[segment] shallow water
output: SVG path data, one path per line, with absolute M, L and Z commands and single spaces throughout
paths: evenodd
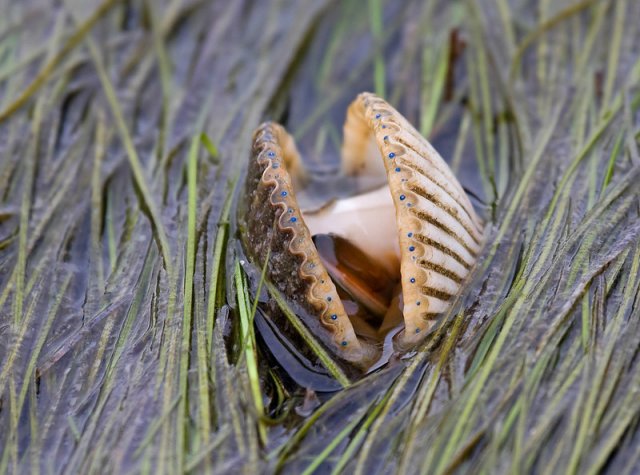
M 276 472 L 299 473 L 306 469 L 384 473 L 637 472 L 639 341 L 638 116 L 638 75 L 632 71 L 640 56 L 637 3 L 451 2 L 231 2 L 64 2 L 65 7 L 29 0 L 4 4 L 0 27 L 0 112 L 0 132 L 0 427 L 0 473 Z M 242 258 L 234 216 L 224 217 L 224 205 L 249 157 L 252 130 L 264 119 L 279 120 L 293 133 L 323 199 L 343 194 L 346 184 L 325 179 L 337 172 L 343 119 L 347 104 L 362 90 L 377 91 L 419 128 L 452 166 L 489 226 L 490 239 L 478 270 L 440 329 L 419 349 L 386 357 L 391 360 L 345 390 L 319 364 L 287 346 L 287 331 L 265 319 L 265 289 L 255 316 L 257 379 L 249 376 L 245 339 L 238 337 L 237 261 L 252 283 L 261 274 Z M 440 95 L 437 71 L 447 66 Z M 93 22 L 91 15 L 101 4 L 106 8 Z

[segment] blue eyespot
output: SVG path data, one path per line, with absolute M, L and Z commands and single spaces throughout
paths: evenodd
M 406 196 L 405 198 L 405 195 L 400 195 L 399 198 L 401 201 L 405 200 Z
M 400 167 L 396 167 L 395 170 L 396 172 L 400 172 L 401 170 L 401 168 Z
M 411 233 L 410 231 L 407 235 L 408 237 L 412 237 L 413 235 L 412 231 Z
M 376 120 L 377 119 L 380 119 L 381 118 L 381 114 L 379 113 L 375 115 Z
M 342 341 L 341 344 L 343 346 L 347 346 L 348 344 L 348 342 L 346 341 Z
M 336 314 L 332 314 L 330 318 L 333 320 L 337 320 L 337 318 L 338 318 Z
M 411 283 L 415 283 L 416 281 L 416 279 L 412 277 L 410 280 Z
M 290 222 L 295 223 L 297 220 L 297 218 L 295 217 L 291 217 L 290 220 Z
M 395 157 L 395 153 L 393 152 L 392 152 L 388 154 L 388 156 L 391 160 L 392 159 Z
M 267 154 L 268 156 L 272 158 L 276 156 L 275 152 L 271 151 L 270 150 Z
M 409 249 L 410 252 L 412 252 L 416 249 L 415 248 L 414 246 L 410 246 Z
M 288 192 L 287 194 L 287 191 L 283 191 L 279 194 L 284 197 L 287 196 Z

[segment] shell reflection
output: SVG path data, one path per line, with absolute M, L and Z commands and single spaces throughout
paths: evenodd
M 308 312 L 306 323 L 337 356 L 360 366 L 367 366 L 379 356 L 380 341 L 391 328 L 403 323 L 405 329 L 397 338 L 404 346 L 422 340 L 438 316 L 447 310 L 475 262 L 483 242 L 483 227 L 463 189 L 445 162 L 427 141 L 390 105 L 373 94 L 362 93 L 349 107 L 345 124 L 342 154 L 343 175 L 385 179 L 386 184 L 374 190 L 334 202 L 315 211 L 302 211 L 296 198 L 305 181 L 305 171 L 293 140 L 283 127 L 274 123 L 264 123 L 254 134 L 253 153 L 247 176 L 244 244 L 249 256 L 261 267 L 269 254 L 268 278 L 289 298 Z

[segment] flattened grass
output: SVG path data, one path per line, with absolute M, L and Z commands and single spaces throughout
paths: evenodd
M 501 0 L 456 3 L 369 1 L 364 8 L 356 1 L 289 6 L 259 2 L 243 8 L 198 2 L 103 1 L 92 4 L 68 0 L 48 18 L 25 2 L 16 3 L 0 22 L 0 361 L 1 473 L 50 471 L 52 462 L 66 472 L 185 472 L 276 471 L 288 473 L 479 473 L 492 472 L 633 473 L 638 470 L 640 347 L 640 227 L 638 221 L 640 66 L 636 1 L 512 2 Z M 343 389 L 320 397 L 321 405 L 306 418 L 294 415 L 303 392 L 264 366 L 253 322 L 258 303 L 235 253 L 233 201 L 249 153 L 251 129 L 275 110 L 290 112 L 288 128 L 300 140 L 315 133 L 309 153 L 320 160 L 340 147 L 337 107 L 365 88 L 389 97 L 448 157 L 488 221 L 488 243 L 466 291 L 420 349 L 359 381 L 351 381 L 263 276 L 260 282 L 277 300 L 292 325 Z

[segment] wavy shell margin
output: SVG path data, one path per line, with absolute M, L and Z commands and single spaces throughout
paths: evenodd
M 307 310 L 317 321 L 305 322 L 313 331 L 326 332 L 325 337 L 320 339 L 325 343 L 332 342 L 329 346 L 333 353 L 345 360 L 358 364 L 373 359 L 376 352 L 372 347 L 358 340 L 333 283 L 322 263 L 300 211 L 293 187 L 291 169 L 295 170 L 301 162 L 292 138 L 281 125 L 271 122 L 263 123 L 254 133 L 252 155 L 248 171 L 245 194 L 247 199 L 245 247 L 261 267 L 269 254 L 267 274 L 279 290 Z

